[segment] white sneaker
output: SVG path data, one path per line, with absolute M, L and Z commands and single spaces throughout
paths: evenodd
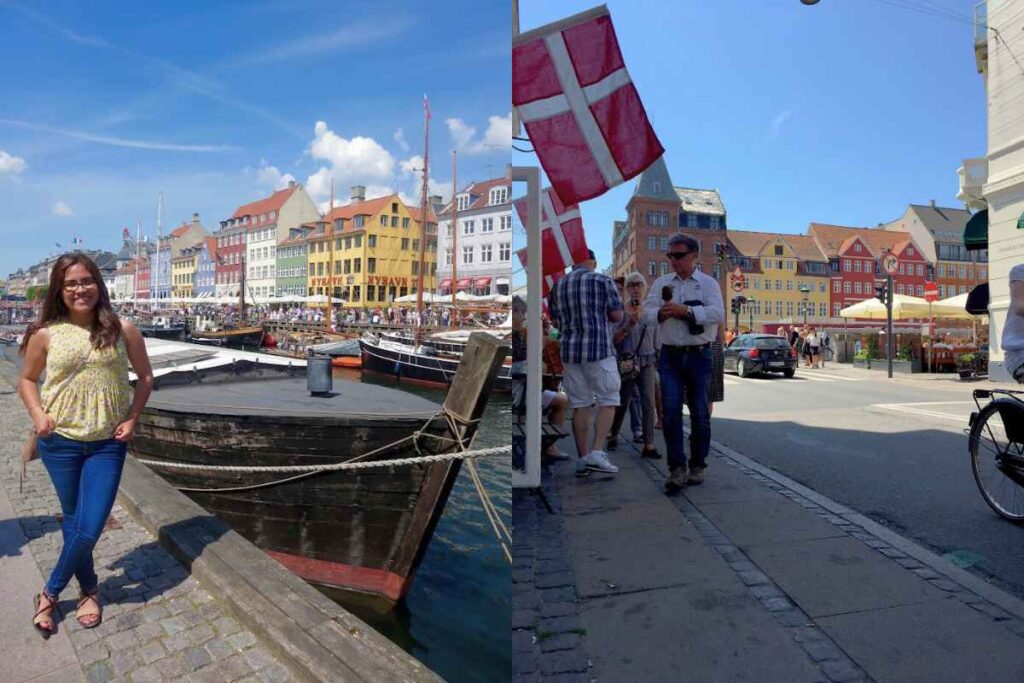
M 601 451 L 592 451 L 582 459 L 582 462 L 588 470 L 611 474 L 618 474 L 619 468 L 613 464 L 605 453 Z

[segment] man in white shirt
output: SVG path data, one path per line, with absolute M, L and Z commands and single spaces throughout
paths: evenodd
M 657 326 L 661 347 L 658 364 L 664 414 L 663 427 L 670 475 L 666 485 L 668 492 L 677 491 L 687 484 L 702 483 L 711 440 L 709 395 L 713 358 L 711 343 L 717 339 L 718 326 L 725 321 L 724 304 L 719 282 L 696 268 L 701 245 L 693 238 L 680 233 L 670 238 L 667 256 L 673 272 L 655 279 L 645 303 L 645 313 L 649 325 Z M 689 472 L 684 451 L 682 409 L 685 400 L 690 412 L 691 426 Z

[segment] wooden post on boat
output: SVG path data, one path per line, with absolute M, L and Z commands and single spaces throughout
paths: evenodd
M 456 417 L 458 434 L 452 435 L 446 430 L 442 433 L 471 442 L 477 430 L 479 420 L 486 407 L 493 383 L 508 353 L 508 347 L 492 335 L 485 333 L 472 333 L 467 343 L 462 358 L 443 405 L 444 410 Z M 402 536 L 408 540 L 396 553 L 393 572 L 401 576 L 410 576 L 420 561 L 427 544 L 420 541 L 430 538 L 440 517 L 462 461 L 454 460 L 427 465 L 430 470 L 426 476 L 411 519 L 410 530 Z M 424 439 L 425 451 L 446 452 L 458 449 L 443 442 Z

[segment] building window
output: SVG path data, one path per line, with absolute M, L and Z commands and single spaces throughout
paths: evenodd
M 819 293 L 826 293 L 826 286 L 824 282 L 819 282 Z
M 452 260 L 452 253 L 450 249 L 449 249 L 445 251 L 445 265 L 447 266 L 451 266 Z
M 457 198 L 457 210 L 462 211 L 467 210 L 469 206 L 469 195 L 459 195 Z
M 482 218 L 481 221 L 481 231 L 484 233 L 488 233 L 493 232 L 493 218 Z
M 660 265 L 660 275 L 664 275 L 668 273 L 668 263 L 666 262 L 661 262 Z M 700 269 L 699 263 L 698 265 L 698 269 Z
M 408 250 L 410 242 L 409 238 L 402 238 L 401 241 L 401 247 L 400 245 L 401 250 Z
M 490 192 L 489 203 L 491 205 L 496 205 L 506 203 L 508 199 L 508 188 L 504 186 L 492 188 Z
M 372 234 L 368 235 L 367 242 L 369 248 L 375 248 L 377 245 L 377 236 Z
M 786 283 L 786 290 L 788 291 L 792 291 L 793 289 L 793 284 L 792 280 L 787 280 Z
M 655 261 L 651 260 L 648 263 L 648 276 L 652 277 L 657 276 L 657 265 Z
M 833 283 L 833 292 L 838 293 L 840 293 L 841 289 L 841 281 L 839 280 L 834 280 Z
M 371 274 L 376 273 L 376 258 L 371 257 L 367 259 L 367 272 Z
M 687 228 L 697 228 L 698 226 L 697 216 L 694 214 L 687 214 Z
M 481 247 L 481 263 L 490 263 L 492 260 L 492 244 L 482 244 Z
M 511 242 L 504 242 L 499 244 L 499 260 L 503 262 L 511 261 Z
M 648 236 L 647 243 L 647 247 L 649 251 L 655 251 L 658 247 L 658 238 L 655 236 Z
M 499 231 L 507 231 L 511 230 L 512 219 L 511 215 L 503 215 L 499 217 Z
M 662 251 L 667 252 L 669 248 L 669 239 L 666 235 L 661 238 L 661 247 Z
M 780 280 L 776 280 L 775 283 L 775 290 L 777 291 L 781 291 L 782 289 L 782 281 Z
M 850 260 L 846 259 L 843 260 L 843 265 L 842 270 L 845 272 L 851 272 L 851 264 Z
M 916 293 L 918 297 L 923 296 L 923 285 L 917 285 L 916 288 Z
M 464 220 L 463 223 L 463 229 L 464 235 L 469 235 L 474 234 L 475 229 L 473 220 Z
M 711 216 L 710 223 L 710 228 L 716 230 L 721 229 L 722 225 L 721 224 L 721 217 L 717 216 Z
M 384 227 L 387 227 L 388 223 L 388 217 L 385 215 L 380 215 L 379 218 L 379 224 Z
M 844 294 L 850 294 L 851 292 L 851 282 L 847 281 L 846 280 L 843 284 L 843 290 Z
M 775 304 L 775 312 L 776 316 L 781 317 L 782 315 L 782 308 L 783 306 L 782 301 L 776 301 Z
M 854 293 L 860 295 L 858 294 L 862 294 L 862 283 L 858 281 L 854 283 Z
M 463 264 L 473 264 L 473 246 L 463 246 Z

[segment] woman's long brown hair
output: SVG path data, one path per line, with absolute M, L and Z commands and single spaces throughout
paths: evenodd
M 93 311 L 90 339 L 93 347 L 100 350 L 116 343 L 121 334 L 121 323 L 111 305 L 108 291 L 96 263 L 87 255 L 80 253 L 68 253 L 59 257 L 51 270 L 48 289 L 39 318 L 27 328 L 19 353 L 25 355 L 31 335 L 56 320 L 68 317 L 69 311 L 63 300 L 63 286 L 67 270 L 76 264 L 84 266 L 96 283 L 98 290 L 98 299 Z

